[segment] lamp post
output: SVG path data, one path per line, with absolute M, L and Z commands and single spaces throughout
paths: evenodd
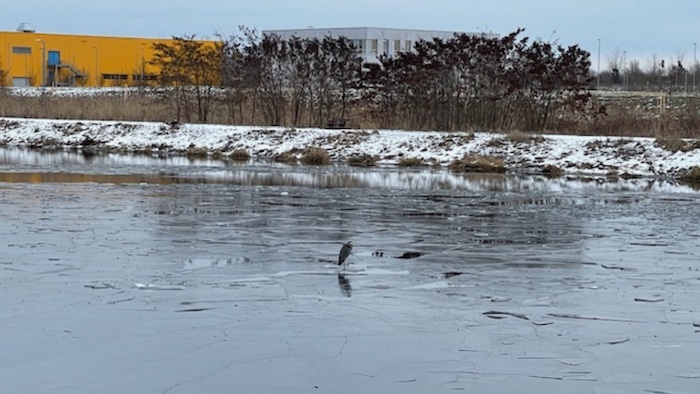
M 696 84 L 697 64 L 697 43 L 693 41 L 694 49 L 694 53 L 693 72 L 693 76 L 692 81 L 693 87 L 693 93 L 695 93 L 696 89 Z
M 42 72 L 41 77 L 42 78 L 41 82 L 41 86 L 44 87 L 46 86 L 46 70 L 47 66 L 46 61 L 46 48 L 45 41 L 42 39 L 36 39 L 37 42 L 41 42 L 42 48 L 42 63 L 41 68 Z
M 99 64 L 98 60 L 99 52 L 99 47 L 97 46 L 93 46 L 93 48 L 95 52 L 95 87 L 98 87 L 99 85 L 99 81 L 98 77 L 99 73 Z
M 626 63 L 626 51 L 623 51 L 623 64 L 622 68 L 623 74 L 623 90 L 626 90 L 627 88 L 627 82 Z
M 599 38 L 597 39 L 598 43 L 598 52 L 597 71 L 597 87 L 595 88 L 599 89 L 600 87 L 600 61 L 601 43 L 601 39 Z

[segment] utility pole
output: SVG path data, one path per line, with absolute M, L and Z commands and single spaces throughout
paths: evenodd
M 627 81 L 626 62 L 626 51 L 627 50 L 623 51 L 623 68 L 622 66 L 623 74 L 623 90 L 627 90 Z
M 693 70 L 693 74 L 692 83 L 693 93 L 697 92 L 696 91 L 696 84 L 697 64 L 697 43 L 693 41 L 694 49 L 694 55 Z
M 601 39 L 599 38 L 597 39 L 598 43 L 598 52 L 597 71 L 597 84 L 596 88 L 599 89 L 600 87 L 600 63 L 601 43 Z

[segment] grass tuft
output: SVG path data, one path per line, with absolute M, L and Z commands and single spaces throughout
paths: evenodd
M 370 167 L 375 165 L 379 158 L 375 155 L 362 154 L 360 155 L 355 155 L 348 158 L 347 162 L 349 166 L 364 167 Z
M 407 167 L 420 166 L 424 164 L 423 160 L 419 158 L 411 157 L 407 157 L 405 158 L 401 158 L 398 163 L 399 168 L 400 167 Z
M 554 178 L 563 176 L 565 174 L 565 170 L 555 165 L 545 165 L 542 169 L 543 176 L 544 175 L 548 177 Z
M 307 165 L 328 165 L 330 162 L 330 157 L 326 150 L 316 147 L 311 147 L 306 150 L 302 156 L 301 159 L 302 164 Z
M 251 156 L 245 149 L 235 149 L 237 150 L 233 150 L 229 157 L 230 157 L 231 160 L 236 161 L 246 161 L 250 160 Z
M 504 160 L 498 157 L 489 155 L 482 155 L 471 154 L 463 156 L 463 158 L 454 160 L 448 167 L 454 172 L 479 172 L 498 173 L 502 173 L 506 171 Z

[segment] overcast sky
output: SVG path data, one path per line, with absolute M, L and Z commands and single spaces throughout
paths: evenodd
M 637 59 L 645 69 L 653 53 L 674 63 L 680 55 L 688 66 L 693 63 L 695 49 L 693 42 L 700 42 L 700 0 L 412 0 L 138 0 L 107 1 L 85 0 L 2 0 L 0 30 L 15 30 L 21 22 L 30 22 L 37 32 L 167 38 L 177 35 L 213 36 L 216 32 L 228 36 L 238 32 L 239 25 L 260 30 L 313 27 L 379 27 L 496 33 L 504 35 L 520 27 L 527 29 L 523 36 L 558 42 L 564 45 L 578 44 L 590 52 L 594 71 L 597 67 L 599 38 L 601 49 L 601 69 L 605 69 L 611 54 L 616 48 L 627 53 L 627 59 Z

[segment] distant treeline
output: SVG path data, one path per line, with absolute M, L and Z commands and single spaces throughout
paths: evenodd
M 545 130 L 557 115 L 587 109 L 590 99 L 585 87 L 591 82 L 589 53 L 575 45 L 567 47 L 519 37 L 524 30 L 518 30 L 501 38 L 490 38 L 479 35 L 458 34 L 447 40 L 417 41 L 412 52 L 404 52 L 392 57 L 381 57 L 379 63 L 364 63 L 348 38 L 296 38 L 284 40 L 274 35 L 259 36 L 255 31 L 243 28 L 240 34 L 221 41 L 220 48 L 206 48 L 191 37 L 175 38 L 175 44 L 156 46 L 156 57 L 153 62 L 162 70 L 161 83 L 177 87 L 170 97 L 183 120 L 206 121 L 212 107 L 220 105 L 226 107 L 230 123 L 290 126 L 326 126 L 329 121 L 389 128 L 452 130 L 502 130 L 506 129 Z M 207 90 L 203 83 L 218 88 Z

